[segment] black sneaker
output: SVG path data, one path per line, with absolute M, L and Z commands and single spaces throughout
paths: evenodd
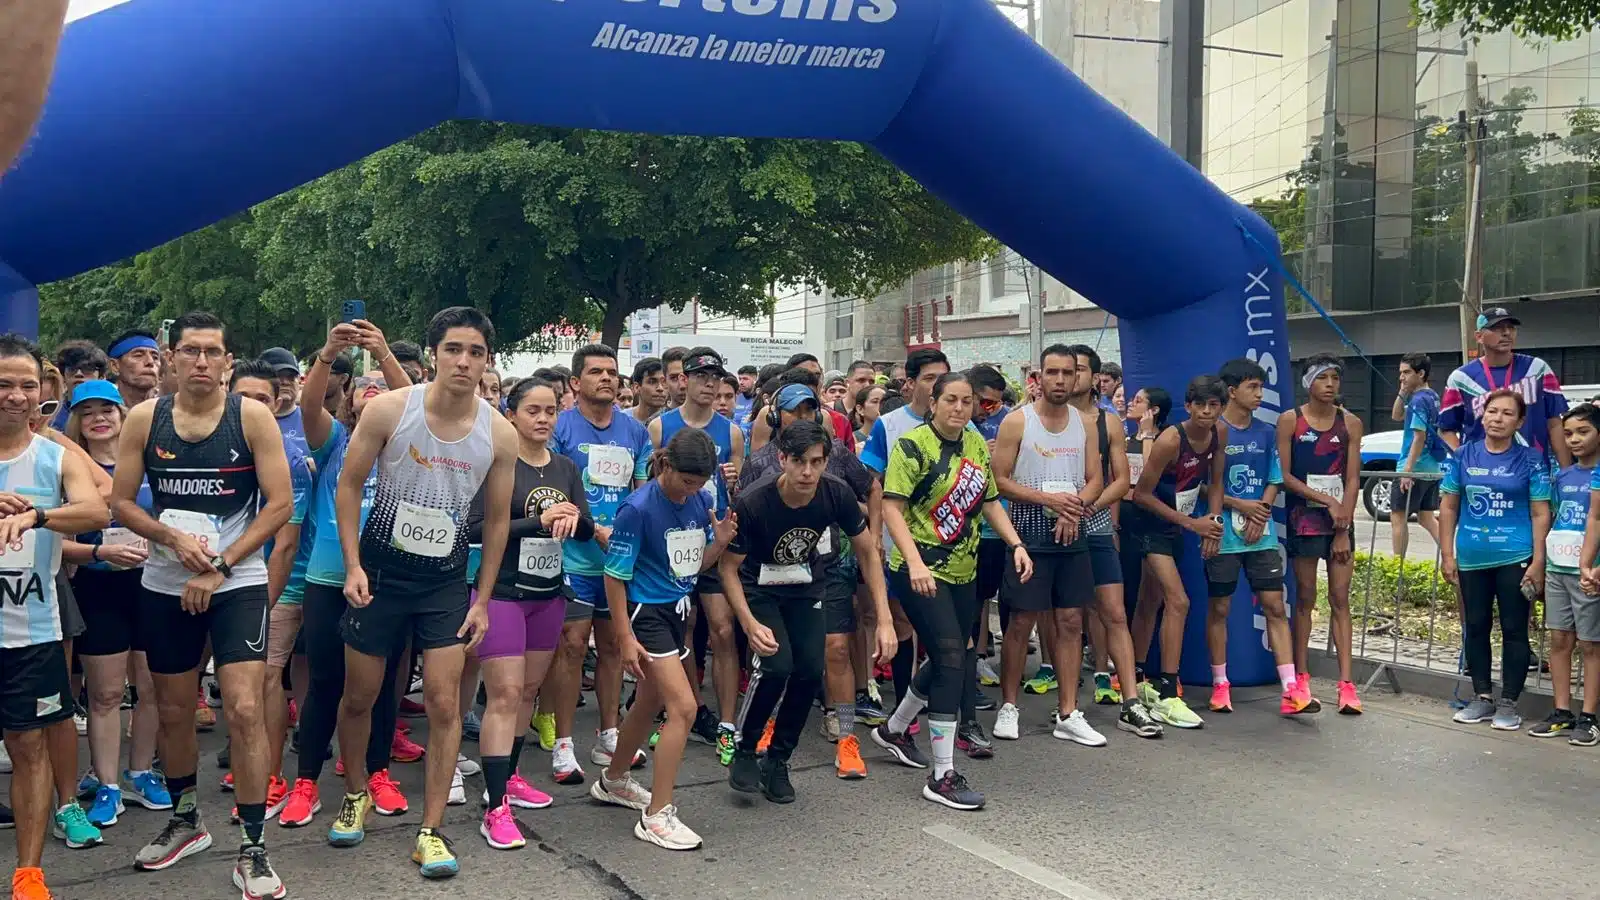
M 1590 747 L 1600 744 L 1600 724 L 1594 716 L 1584 715 L 1579 718 L 1572 730 L 1568 742 L 1571 746 Z
M 218 752 L 216 756 L 216 761 L 219 768 L 226 769 L 231 768 L 231 741 L 224 745 Z
M 1540 723 L 1532 728 L 1529 733 L 1532 737 L 1545 738 L 1552 738 L 1570 733 L 1578 721 L 1571 711 L 1562 709 L 1555 709 Z
M 736 750 L 729 768 L 728 782 L 731 788 L 742 793 L 756 793 L 762 790 L 764 778 L 761 762 L 753 752 L 741 748 Z
M 973 720 L 959 724 L 956 739 L 956 747 L 967 754 L 971 759 L 988 759 L 994 756 L 993 744 L 978 721 Z
M 870 726 L 875 726 L 883 724 L 887 721 L 888 715 L 881 705 L 872 699 L 870 693 L 865 690 L 861 690 L 856 693 L 855 704 L 855 717 L 857 721 Z
M 796 796 L 789 774 L 789 764 L 787 760 L 769 757 L 761 763 L 762 774 L 761 793 L 771 802 L 782 804 L 792 803 Z
M 997 701 L 984 693 L 981 689 L 974 687 L 975 699 L 975 703 L 974 708 L 979 711 L 990 711 L 996 709 L 998 705 Z
M 957 810 L 969 811 L 981 809 L 986 801 L 982 794 L 970 788 L 963 776 L 952 769 L 942 778 L 936 779 L 930 775 L 923 789 L 923 796 L 927 799 Z
M 916 744 L 914 738 L 908 733 L 894 734 L 890 732 L 887 723 L 874 728 L 870 733 L 873 742 L 890 753 L 902 765 L 923 770 L 929 767 L 929 761 Z
M 1160 738 L 1163 733 L 1163 726 L 1153 718 L 1143 704 L 1136 700 L 1128 700 L 1122 704 L 1117 724 L 1118 728 L 1144 738 Z
M 689 732 L 689 738 L 709 745 L 716 746 L 720 724 L 718 717 L 705 706 L 701 706 L 697 712 L 695 720 Z

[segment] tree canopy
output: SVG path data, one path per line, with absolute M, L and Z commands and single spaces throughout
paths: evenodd
M 237 353 L 284 342 L 302 353 L 315 347 L 343 299 L 363 298 L 370 316 L 393 336 L 415 336 L 438 308 L 469 303 L 490 313 L 505 347 L 536 346 L 545 327 L 559 323 L 599 328 L 615 342 L 630 312 L 663 304 L 679 309 L 695 298 L 713 314 L 749 317 L 766 313 L 772 283 L 827 285 L 842 295 L 869 296 L 925 267 L 993 254 L 996 243 L 867 147 L 852 143 L 654 136 L 460 121 L 447 123 L 218 223 L 125 261 L 42 288 L 41 330 L 47 343 L 75 337 L 104 339 L 134 324 L 151 325 L 191 308 L 207 308 L 236 324 Z
M 1438 31 L 1458 24 L 1468 34 L 1491 33 L 1508 30 L 1526 38 L 1564 40 L 1574 38 L 1600 25 L 1600 0 L 1412 0 L 1413 8 L 1420 23 Z

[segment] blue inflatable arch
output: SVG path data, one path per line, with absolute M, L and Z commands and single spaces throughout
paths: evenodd
M 1128 383 L 1165 385 L 1179 397 L 1188 377 L 1248 353 L 1270 373 L 1268 408 L 1291 403 L 1285 327 L 1273 231 L 1062 66 L 983 0 L 124 0 L 81 0 L 63 41 L 51 95 L 32 144 L 0 187 L 0 327 L 35 333 L 38 285 L 120 259 L 213 222 L 452 117 L 643 132 L 855 140 L 869 144 L 981 227 L 1118 317 Z M 1260 656 L 1258 630 L 1236 627 L 1235 681 L 1248 680 L 1238 663 Z M 1203 644 L 1189 647 L 1184 659 L 1204 672 Z

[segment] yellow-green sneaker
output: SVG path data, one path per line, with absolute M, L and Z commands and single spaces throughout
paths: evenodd
M 329 830 L 328 841 L 331 845 L 338 847 L 348 847 L 360 844 L 364 838 L 364 824 L 367 813 L 372 807 L 370 794 L 364 791 L 357 794 L 345 794 L 338 814 Z
M 434 829 L 422 828 L 418 833 L 412 859 L 418 865 L 422 876 L 431 879 L 447 878 L 458 874 L 459 866 L 450 841 Z
M 717 750 L 720 764 L 725 767 L 730 765 L 735 754 L 736 744 L 734 731 L 719 728 L 717 743 Z
M 1158 690 L 1152 682 L 1147 680 L 1138 682 L 1136 695 L 1138 699 L 1147 709 L 1154 710 L 1161 700 Z
M 1158 721 L 1176 728 L 1195 729 L 1203 727 L 1203 721 L 1180 697 L 1161 698 L 1151 709 L 1151 716 Z
M 1024 691 L 1031 694 L 1042 695 L 1059 689 L 1059 682 L 1054 667 L 1047 664 L 1040 666 L 1034 677 L 1025 681 L 1023 685 Z
M 1119 705 L 1122 701 L 1122 694 L 1112 686 L 1110 673 L 1094 673 L 1094 702 L 1099 705 Z
M 546 752 L 551 752 L 555 749 L 556 735 L 556 721 L 553 713 L 536 713 L 532 718 L 531 727 L 536 732 L 540 748 Z

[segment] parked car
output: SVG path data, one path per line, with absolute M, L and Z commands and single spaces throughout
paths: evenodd
M 1360 448 L 1362 471 L 1395 471 L 1399 461 L 1404 431 L 1392 430 L 1368 434 L 1363 437 Z M 1376 519 L 1387 520 L 1390 514 L 1390 496 L 1395 479 L 1371 477 L 1363 481 L 1363 503 L 1369 515 Z M 1570 405 L 1600 397 L 1600 384 L 1564 385 L 1563 393 Z

